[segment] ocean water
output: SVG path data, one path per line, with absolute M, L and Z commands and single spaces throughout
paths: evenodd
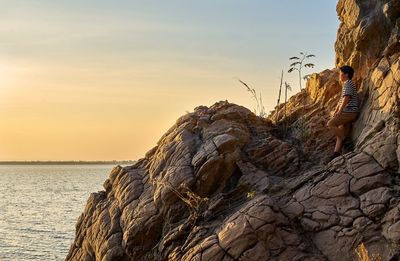
M 0 165 L 0 260 L 64 260 L 75 235 L 75 225 L 78 218 L 84 209 L 85 205 L 90 193 L 102 190 L 102 185 L 115 165 Z

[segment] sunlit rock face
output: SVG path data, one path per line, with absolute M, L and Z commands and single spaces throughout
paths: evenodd
M 115 167 L 104 184 L 104 191 L 92 194 L 76 225 L 76 236 L 66 260 L 336 260 L 340 261 L 357 260 L 356 248 L 363 242 L 370 255 L 386 260 L 396 260 L 400 255 L 400 221 L 399 164 L 400 154 L 399 117 L 400 83 L 399 38 L 400 14 L 399 1 L 363 1 L 347 0 L 338 2 L 337 11 L 341 21 L 335 46 L 337 67 L 349 63 L 357 72 L 355 79 L 363 102 L 360 117 L 354 125 L 352 137 L 355 145 L 353 150 L 327 164 L 322 164 L 333 149 L 334 139 L 325 126 L 331 112 L 338 100 L 341 89 L 336 68 L 311 75 L 304 90 L 290 99 L 286 105 L 281 104 L 266 119 L 258 117 L 246 108 L 226 102 L 218 102 L 210 107 L 202 106 L 183 116 L 161 137 L 156 146 L 132 166 Z
M 335 46 L 337 68 L 313 74 L 307 83 L 307 87 L 300 93 L 291 97 L 286 105 L 281 103 L 268 117 L 275 122 L 283 122 L 285 118 L 288 125 L 297 126 L 300 120 L 310 126 L 307 140 L 303 142 L 306 154 L 310 156 L 324 152 L 319 148 L 333 148 L 333 143 L 323 134 L 326 130 L 325 123 L 329 120 L 330 114 L 338 102 L 341 86 L 338 80 L 338 67 L 345 65 L 351 65 L 355 70 L 354 80 L 359 90 L 359 96 L 362 103 L 362 109 L 358 120 L 354 125 L 352 137 L 357 149 L 367 153 L 385 167 L 398 172 L 400 155 L 399 146 L 399 139 L 400 91 L 399 87 L 400 79 L 400 4 L 399 0 L 387 1 L 359 1 L 347 0 L 338 2 L 337 9 L 338 15 L 341 22 L 338 31 Z
M 348 64 L 354 67 L 357 73 L 355 77 L 360 89 L 363 105 L 362 112 L 359 119 L 355 125 L 353 137 L 357 142 L 357 147 L 372 156 L 384 167 L 398 172 L 400 155 L 399 142 L 400 90 L 399 86 L 400 82 L 400 0 L 390 1 L 339 1 L 337 9 L 341 22 L 335 46 L 336 50 L 336 61 L 338 66 Z
M 395 0 L 387 1 L 372 1 L 374 0 L 358 1 L 349 0 L 345 1 L 339 1 L 337 8 L 337 12 L 341 23 L 339 28 L 335 45 L 336 55 L 336 64 L 340 66 L 345 64 L 349 64 L 357 68 L 356 79 L 363 79 L 371 68 L 375 66 L 374 63 L 383 56 L 389 56 L 399 48 L 398 38 L 398 15 L 400 11 L 400 6 L 399 1 Z

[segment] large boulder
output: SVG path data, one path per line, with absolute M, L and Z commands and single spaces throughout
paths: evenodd
M 340 0 L 336 8 L 341 22 L 336 43 L 336 65 L 352 64 L 357 73 L 355 78 L 363 103 L 360 117 L 354 125 L 352 136 L 355 145 L 353 150 L 326 164 L 322 164 L 333 149 L 334 139 L 325 126 L 339 97 L 340 88 L 337 69 L 327 70 L 311 76 L 305 89 L 272 112 L 267 119 L 258 117 L 246 108 L 224 101 L 208 107 L 202 106 L 183 116 L 162 136 L 156 146 L 132 166 L 115 167 L 104 184 L 104 191 L 92 194 L 76 225 L 76 236 L 66 260 L 325 260 L 349 261 L 358 259 L 357 250 L 376 260 L 397 260 L 400 256 L 400 181 L 399 177 L 400 141 L 399 103 L 400 99 L 400 50 L 399 45 L 400 5 L 398 0 L 367 1 L 351 0 Z

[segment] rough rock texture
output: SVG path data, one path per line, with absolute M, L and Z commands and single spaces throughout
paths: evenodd
M 400 253 L 400 182 L 399 178 L 400 142 L 399 130 L 400 72 L 400 2 L 396 0 L 368 1 L 340 0 L 336 8 L 341 21 L 336 44 L 337 65 L 350 64 L 357 70 L 356 80 L 363 103 L 362 112 L 353 129 L 354 150 L 345 154 L 326 165 L 321 164 L 333 147 L 334 139 L 324 126 L 339 97 L 340 87 L 337 70 L 327 70 L 313 75 L 302 92 L 292 97 L 287 104 L 278 106 L 268 119 L 259 118 L 246 108 L 226 102 L 219 102 L 210 107 L 201 106 L 178 119 L 176 123 L 145 156 L 132 166 L 114 168 L 104 184 L 105 191 L 92 194 L 76 225 L 76 236 L 66 260 L 339 260 L 357 260 L 355 249 L 363 242 L 371 255 L 378 256 L 383 260 L 398 260 Z
M 373 1 L 341 0 L 336 7 L 341 23 L 338 31 L 335 45 L 337 67 L 347 64 L 355 68 L 356 73 L 354 80 L 359 89 L 359 95 L 362 102 L 362 109 L 359 119 L 354 125 L 352 136 L 357 148 L 371 155 L 382 165 L 398 172 L 400 155 L 399 146 L 399 140 L 400 90 L 399 86 L 400 80 L 400 1 L 396 0 Z M 315 161 L 323 160 L 325 159 L 317 156 L 321 154 L 321 149 L 330 147 L 333 143 L 333 139 L 327 139 L 329 133 L 325 133 L 325 125 L 339 98 L 340 86 L 338 80 L 338 69 L 331 69 L 313 75 L 307 83 L 307 87 L 300 93 L 291 97 L 287 104 L 280 104 L 269 117 L 274 123 L 284 122 L 292 127 L 289 131 L 289 136 L 295 139 L 300 139 L 304 145 L 304 152 Z M 298 125 L 300 125 L 300 136 L 298 132 Z M 301 127 L 306 124 L 307 128 Z

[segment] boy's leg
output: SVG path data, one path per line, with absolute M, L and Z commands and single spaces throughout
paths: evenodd
M 345 138 L 349 136 L 352 125 L 352 122 L 347 122 L 349 123 L 346 123 L 340 126 L 339 127 L 343 129 L 343 133 Z
M 342 139 L 337 138 L 335 148 L 335 150 L 333 151 L 340 152 L 344 144 L 345 146 L 346 142 L 346 138 L 349 136 L 352 125 L 352 122 L 348 123 L 346 123 L 338 127 L 342 132 L 344 138 Z
M 345 138 L 344 135 L 345 134 L 343 128 L 340 127 L 342 120 L 337 116 L 335 117 L 334 117 L 329 121 L 328 121 L 327 125 L 328 127 L 331 131 L 337 138 L 342 140 Z
M 336 152 L 340 153 L 343 145 L 343 140 L 337 137 L 336 140 L 334 152 Z
M 356 120 L 357 114 L 355 113 L 340 113 L 332 118 L 332 119 L 328 121 L 327 126 L 330 129 L 334 135 L 342 139 L 343 139 L 347 136 L 349 131 L 350 131 L 351 124 Z M 340 125 L 344 125 L 343 127 Z
M 343 141 L 345 138 L 349 133 L 352 122 L 355 121 L 356 117 L 357 114 L 351 113 L 339 113 L 341 114 L 337 115 L 330 120 L 327 124 L 328 127 L 336 137 L 335 152 L 336 153 L 340 153 L 343 145 Z

